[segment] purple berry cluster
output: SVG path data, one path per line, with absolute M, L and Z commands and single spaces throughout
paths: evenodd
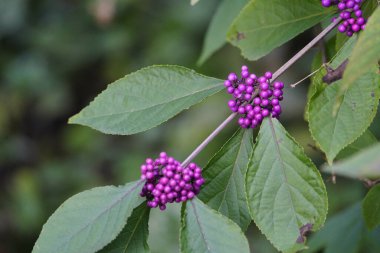
M 142 179 L 146 181 L 140 194 L 141 197 L 146 197 L 148 207 L 153 208 L 159 207 L 162 210 L 166 210 L 166 203 L 181 202 L 189 200 L 199 193 L 201 187 L 205 181 L 202 175 L 202 170 L 195 163 L 191 163 L 185 168 L 181 166 L 179 162 L 172 157 L 167 156 L 166 152 L 161 152 L 158 158 L 154 160 L 150 158 L 147 158 L 145 163 L 141 167 Z
M 366 24 L 366 20 L 363 16 L 363 13 L 360 6 L 363 0 L 321 0 L 323 7 L 330 7 L 336 5 L 340 12 L 340 16 L 342 19 L 342 23 L 338 27 L 338 31 L 342 33 L 346 33 L 347 36 L 351 37 L 353 34 L 365 29 Z
M 240 80 L 235 73 L 230 73 L 224 83 L 228 93 L 232 95 L 235 99 L 229 100 L 228 105 L 231 111 L 238 113 L 241 116 L 238 121 L 239 125 L 243 128 L 254 128 L 260 125 L 264 118 L 271 116 L 275 118 L 279 117 L 281 113 L 281 109 L 280 102 L 283 98 L 283 93 L 284 83 L 276 81 L 272 85 L 269 79 L 272 79 L 272 72 L 266 72 L 264 76 L 258 77 L 254 74 L 250 73 L 247 66 L 242 66 L 241 71 L 241 76 Z

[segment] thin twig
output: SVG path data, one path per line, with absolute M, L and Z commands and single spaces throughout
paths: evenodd
M 321 67 L 319 68 L 308 75 L 295 83 L 290 85 L 292 88 L 295 88 L 297 85 L 301 83 L 308 78 L 312 76 L 316 73 L 321 69 Z
M 302 49 L 288 61 L 273 74 L 272 81 L 276 80 L 280 76 L 287 70 L 296 62 L 306 53 L 312 48 L 332 30 L 338 25 L 341 20 L 342 19 L 338 17 L 336 20 L 327 27 Z M 182 162 L 181 166 L 184 167 L 188 165 L 211 141 L 234 119 L 237 113 L 232 113 L 229 117 L 220 124 L 201 144 Z
M 187 166 L 205 147 L 212 141 L 214 137 L 215 137 L 223 130 L 225 126 L 227 126 L 229 122 L 230 122 L 234 119 L 237 114 L 238 113 L 233 113 L 225 120 L 208 136 L 192 153 L 185 159 L 181 165 L 183 167 Z
M 273 80 L 277 79 L 280 76 L 287 70 L 297 61 L 306 53 L 312 48 L 331 31 L 340 23 L 341 19 L 339 16 L 338 18 L 327 27 L 319 34 L 309 43 L 295 55 L 279 69 L 273 74 Z

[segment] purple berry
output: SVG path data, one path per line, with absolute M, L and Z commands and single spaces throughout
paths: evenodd
M 272 77 L 272 73 L 271 72 L 267 72 L 266 71 L 265 76 L 267 79 L 271 79 Z
M 256 97 L 253 101 L 255 105 L 260 105 L 261 103 L 261 99 L 258 97 Z
M 339 24 L 338 30 L 339 32 L 344 33 L 346 30 L 346 26 L 342 24 L 340 26 Z
M 322 6 L 325 7 L 330 7 L 331 5 L 331 0 L 322 0 Z
M 236 81 L 237 79 L 237 75 L 234 73 L 230 73 L 228 76 L 228 80 L 231 81 Z
M 284 84 L 281 82 L 276 81 L 273 85 L 274 88 L 277 89 L 283 89 L 284 88 Z
M 269 89 L 269 84 L 266 82 L 262 83 L 260 83 L 260 89 L 263 91 L 265 91 Z

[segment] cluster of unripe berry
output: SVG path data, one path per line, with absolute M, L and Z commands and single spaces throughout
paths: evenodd
M 272 72 L 266 72 L 264 76 L 258 77 L 254 74 L 250 73 L 247 66 L 242 66 L 241 71 L 241 79 L 234 73 L 230 73 L 224 83 L 228 93 L 232 95 L 235 99 L 229 100 L 228 105 L 231 110 L 232 111 L 241 115 L 238 121 L 239 125 L 243 128 L 254 128 L 260 125 L 263 119 L 270 116 L 278 118 L 281 113 L 281 109 L 280 102 L 283 98 L 283 93 L 284 83 L 276 81 L 272 84 L 269 79 L 272 79 Z
M 340 14 L 339 14 L 342 19 L 342 23 L 338 27 L 338 31 L 342 33 L 346 33 L 347 36 L 351 37 L 353 34 L 365 29 L 366 21 L 367 20 L 363 17 L 363 13 L 360 6 L 363 0 L 321 0 L 323 7 L 330 7 L 336 5 L 339 10 L 340 10 Z
M 166 210 L 166 203 L 183 202 L 191 199 L 199 193 L 201 187 L 205 181 L 202 175 L 202 170 L 194 163 L 190 163 L 187 167 L 182 167 L 180 163 L 172 157 L 167 156 L 166 152 L 161 152 L 158 158 L 154 160 L 150 158 L 147 158 L 145 163 L 141 167 L 141 179 L 146 180 L 146 181 L 139 196 L 146 197 L 148 207 L 153 208 L 159 207 L 162 210 Z

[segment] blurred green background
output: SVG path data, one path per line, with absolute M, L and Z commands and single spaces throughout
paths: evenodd
M 118 185 L 139 178 L 139 167 L 146 157 L 155 156 L 163 149 L 181 161 L 230 113 L 225 105 L 228 96 L 222 92 L 214 96 L 156 128 L 133 136 L 108 136 L 85 127 L 67 124 L 67 119 L 86 105 L 111 82 L 145 66 L 156 64 L 176 64 L 192 68 L 203 74 L 222 78 L 232 71 L 238 71 L 242 64 L 247 64 L 257 75 L 267 70 L 274 71 L 312 38 L 314 31 L 308 31 L 255 63 L 244 62 L 238 50 L 228 45 L 218 52 L 201 67 L 195 65 L 200 53 L 207 27 L 218 4 L 218 0 L 203 0 L 192 8 L 187 0 L 91 0 L 84 1 L 62 0 L 0 0 L 0 209 L 0 253 L 30 252 L 43 224 L 49 216 L 65 199 L 78 192 L 92 187 L 110 184 Z M 294 89 L 287 89 L 281 121 L 319 166 L 323 162 L 323 155 L 312 148 L 313 144 L 303 117 L 308 80 Z M 167 253 L 178 252 L 179 205 L 173 205 L 164 212 L 153 210 L 150 222 L 150 244 L 153 253 Z M 338 178 L 337 184 L 333 185 L 326 175 L 330 201 L 329 216 L 362 198 L 367 190 L 360 182 Z M 308 74 L 310 63 L 317 49 L 308 54 L 280 79 L 289 84 L 295 82 Z M 202 167 L 238 126 L 230 125 L 195 161 Z M 252 224 L 247 235 L 253 252 L 261 253 L 274 252 L 273 248 Z M 379 138 L 380 130 L 372 127 Z

